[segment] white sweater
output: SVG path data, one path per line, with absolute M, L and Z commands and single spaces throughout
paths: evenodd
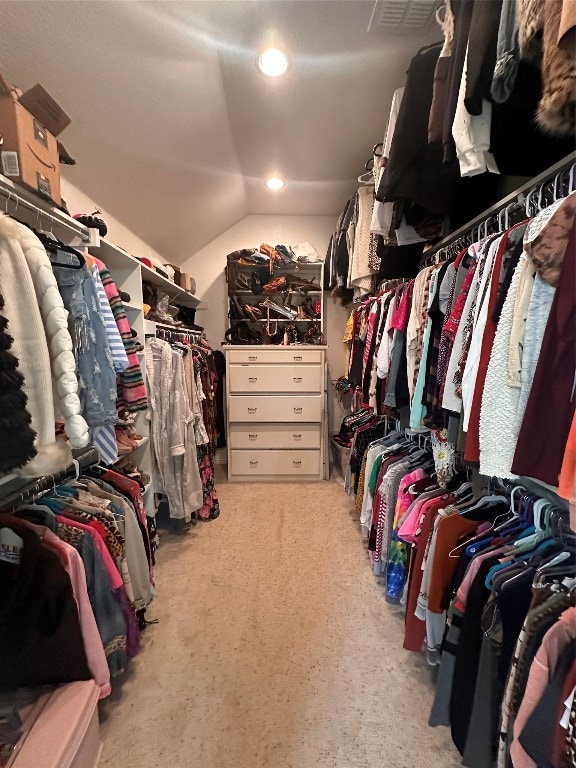
M 53 473 L 65 468 L 71 463 L 71 453 L 68 444 L 61 440 L 56 441 L 55 430 L 56 414 L 64 416 L 65 430 L 73 447 L 84 447 L 89 441 L 88 427 L 81 414 L 72 341 L 67 324 L 67 315 L 46 253 L 41 243 L 31 230 L 6 216 L 0 215 L 0 289 L 5 301 L 5 312 L 14 341 L 13 350 L 24 378 L 24 390 L 28 399 L 27 407 L 32 419 L 32 427 L 36 433 L 37 456 L 18 472 L 23 475 L 34 476 Z

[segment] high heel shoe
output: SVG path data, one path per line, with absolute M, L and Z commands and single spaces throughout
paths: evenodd
M 255 321 L 263 319 L 263 314 L 261 310 L 257 307 L 241 299 L 238 299 L 240 305 L 245 316 L 250 320 Z

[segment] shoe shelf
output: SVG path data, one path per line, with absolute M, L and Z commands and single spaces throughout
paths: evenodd
M 233 297 L 238 297 L 244 304 L 257 306 L 267 298 L 280 305 L 284 305 L 286 297 L 290 296 L 294 302 L 293 309 L 306 302 L 308 298 L 320 301 L 320 314 L 315 318 L 308 317 L 291 319 L 279 316 L 270 317 L 270 322 L 306 324 L 320 324 L 320 330 L 324 333 L 324 303 L 323 278 L 324 266 L 323 262 L 305 263 L 295 262 L 290 264 L 283 264 L 275 267 L 270 279 L 282 276 L 291 276 L 314 282 L 314 286 L 311 290 L 306 287 L 280 290 L 270 293 L 255 294 L 246 287 L 246 280 L 250 280 L 250 273 L 256 270 L 260 271 L 265 264 L 257 265 L 238 264 L 238 274 L 242 276 L 240 286 L 234 290 Z M 227 322 L 229 327 L 237 322 L 244 322 L 258 326 L 268 323 L 266 309 L 259 307 L 263 314 L 263 318 L 251 319 L 247 312 L 243 311 L 243 316 L 231 318 L 230 314 L 237 314 L 237 309 L 231 310 L 231 299 L 229 295 L 227 305 Z
M 123 303 L 124 309 L 133 312 L 142 312 L 143 310 L 141 306 L 138 306 L 132 303 L 124 302 Z
M 289 295 L 290 291 L 279 291 L 273 294 L 264 294 L 256 295 L 250 290 L 241 289 L 243 290 L 236 290 L 233 295 L 242 295 L 253 296 L 256 298 L 260 298 L 264 296 L 269 296 L 274 295 L 278 296 L 283 295 Z M 290 292 L 304 295 L 322 295 L 322 290 L 314 290 L 316 291 L 301 289 L 294 289 Z
M 296 318 L 292 319 L 286 318 L 275 318 L 271 317 L 270 320 L 271 324 L 277 322 L 275 321 L 291 323 L 293 322 L 298 323 L 317 323 L 321 321 L 321 318 L 311 319 L 300 319 Z M 268 322 L 267 318 L 252 320 L 248 318 L 242 318 L 238 320 L 234 320 L 231 322 L 238 322 L 243 321 L 249 323 L 266 323 Z

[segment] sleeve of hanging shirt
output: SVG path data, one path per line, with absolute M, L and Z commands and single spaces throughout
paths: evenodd
M 114 368 L 117 373 L 123 372 L 129 367 L 129 363 L 125 348 L 101 280 L 98 267 L 94 264 L 91 269 L 91 273 L 94 281 L 101 315 L 102 315 L 111 352 Z

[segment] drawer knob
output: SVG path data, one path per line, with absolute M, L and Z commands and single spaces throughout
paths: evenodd
M 249 361 L 257 361 L 258 357 L 257 355 L 249 355 L 248 357 Z
M 250 462 L 249 462 L 251 467 L 256 467 L 258 464 L 258 460 L 250 460 Z
M 249 414 L 254 414 L 257 412 L 257 408 L 255 407 L 248 407 L 247 410 Z
M 248 381 L 251 383 L 256 383 L 258 379 L 257 377 L 249 377 Z
M 302 462 L 301 460 L 293 460 L 293 464 L 296 468 L 297 467 L 301 466 Z
M 293 433 L 293 436 L 294 440 L 301 440 L 302 436 L 302 434 L 299 434 Z
M 302 355 L 293 355 L 293 360 L 296 361 L 302 361 L 303 359 Z
M 301 408 L 303 407 L 294 407 L 293 410 L 295 414 L 302 414 L 303 409 Z
M 256 434 L 258 433 L 249 433 L 249 439 L 253 441 L 257 440 L 258 435 Z
M 296 383 L 301 383 L 302 381 L 302 377 L 293 377 L 293 382 Z

